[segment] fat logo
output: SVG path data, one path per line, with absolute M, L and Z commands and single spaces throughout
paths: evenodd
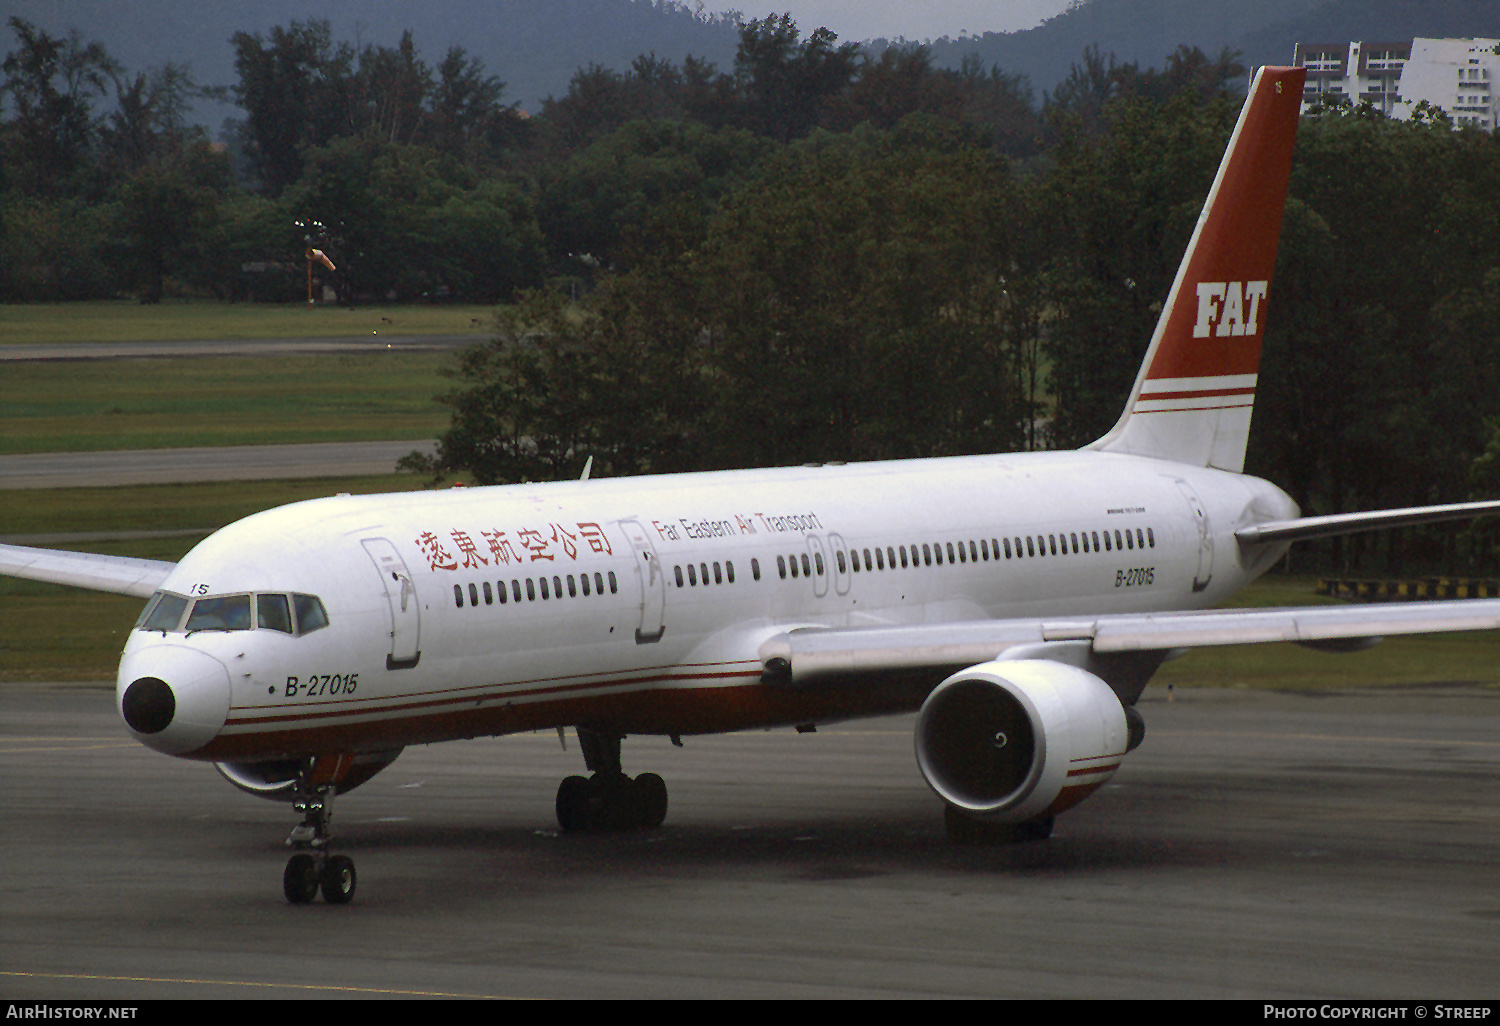
M 1193 337 L 1209 337 L 1211 324 L 1216 324 L 1213 334 L 1219 337 L 1252 335 L 1256 333 L 1260 301 L 1266 296 L 1268 281 L 1244 282 L 1202 282 L 1197 285 L 1198 308 Z

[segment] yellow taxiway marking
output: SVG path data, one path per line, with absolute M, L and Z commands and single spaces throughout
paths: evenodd
M 142 982 L 174 984 L 254 987 L 258 988 L 421 997 L 437 997 L 504 1000 L 520 1000 L 496 995 L 386 988 L 212 979 L 178 978 L 4 971 L 0 971 L 0 976 L 24 978 L 91 980 L 109 982 Z

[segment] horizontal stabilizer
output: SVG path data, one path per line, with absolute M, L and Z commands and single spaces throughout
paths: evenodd
M 1319 516 L 1269 522 L 1236 530 L 1236 538 L 1243 545 L 1282 543 L 1382 529 L 1473 518 L 1481 516 L 1500 514 L 1500 499 L 1475 502 Z
M 74 586 L 93 590 L 145 597 L 152 595 L 175 567 L 175 563 L 148 559 L 95 554 L 0 544 L 0 574 L 26 579 Z

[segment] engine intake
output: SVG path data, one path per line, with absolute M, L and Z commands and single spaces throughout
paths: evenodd
M 919 716 L 915 739 L 918 764 L 928 783 L 939 796 L 968 815 L 1002 823 L 1020 823 L 1068 809 L 1112 777 L 1132 740 L 1125 711 L 1114 692 L 1099 678 L 1079 668 L 1050 660 L 1015 659 L 978 664 L 950 677 L 929 694 Z

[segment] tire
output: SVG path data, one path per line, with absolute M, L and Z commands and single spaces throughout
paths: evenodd
M 556 813 L 558 824 L 564 833 L 580 832 L 588 828 L 591 785 L 587 778 L 575 775 L 564 778 L 559 787 L 556 799 Z
M 305 904 L 311 902 L 318 892 L 319 882 L 316 863 L 311 854 L 299 853 L 289 859 L 284 872 L 284 893 L 288 901 L 293 904 Z
M 352 859 L 346 856 L 333 856 L 326 861 L 321 881 L 321 888 L 325 901 L 330 904 L 346 904 L 353 898 L 357 883 L 357 876 Z
M 665 819 L 668 809 L 668 790 L 663 778 L 653 773 L 645 773 L 636 777 L 633 782 L 635 805 L 638 815 L 638 824 L 645 829 L 655 829 L 661 826 Z

